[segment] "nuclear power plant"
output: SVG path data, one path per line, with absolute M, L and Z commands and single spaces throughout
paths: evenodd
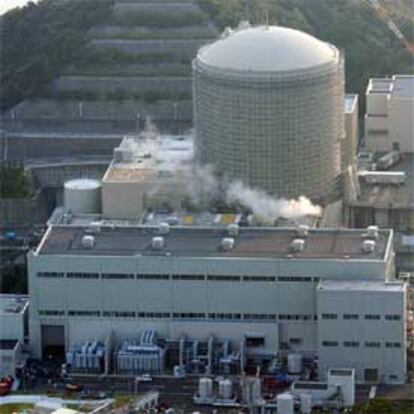
M 245 23 L 237 31 L 227 30 L 220 39 L 201 48 L 193 62 L 195 146 L 196 160 L 202 164 L 211 164 L 216 167 L 217 173 L 231 180 L 240 180 L 252 187 L 259 188 L 277 197 L 296 198 L 304 194 L 313 200 L 322 201 L 338 197 L 340 193 L 341 158 L 340 153 L 341 141 L 344 137 L 344 64 L 342 55 L 337 48 L 300 31 L 282 27 L 270 26 L 250 27 Z
M 354 383 L 403 384 L 407 379 L 407 347 L 414 347 L 414 318 L 409 306 L 409 285 L 397 276 L 393 228 L 379 228 L 368 213 L 360 229 L 344 229 L 344 210 L 351 218 L 357 209 L 371 208 L 373 182 L 379 198 L 386 184 L 390 195 L 406 194 L 406 173 L 374 171 L 377 167 L 392 168 L 401 160 L 397 148 L 374 163 L 372 156 L 363 172 L 356 172 L 358 137 L 358 95 L 344 95 L 344 56 L 336 47 L 297 30 L 266 25 L 255 28 L 244 22 L 236 30 L 227 29 L 219 39 L 202 47 L 193 62 L 193 88 L 194 134 L 167 135 L 145 130 L 124 136 L 101 180 L 80 179 L 68 181 L 64 187 L 64 204 L 54 210 L 40 244 L 28 253 L 30 350 L 36 358 L 53 357 L 65 359 L 73 372 L 91 375 L 199 375 L 199 388 L 192 400 L 196 404 L 236 404 L 232 380 L 220 379 L 216 388 L 211 377 L 215 375 L 241 376 L 244 406 L 288 407 L 281 413 L 293 413 L 294 404 L 304 406 L 303 413 L 316 406 L 340 408 L 354 405 Z M 289 395 L 278 396 L 267 406 L 260 387 L 272 389 L 276 373 L 279 384 L 293 384 Z M 385 95 L 379 98 L 371 81 L 372 96 L 368 106 L 374 121 L 385 104 Z M 408 89 L 414 78 L 393 79 Z M 398 126 L 391 114 L 389 110 L 390 123 Z M 412 154 L 404 162 L 412 164 Z

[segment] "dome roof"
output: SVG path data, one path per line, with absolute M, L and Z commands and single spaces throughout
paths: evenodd
M 277 26 L 259 26 L 233 31 L 228 31 L 226 36 L 200 49 L 198 59 L 204 64 L 218 68 L 242 71 L 284 71 L 305 69 L 325 64 L 334 61 L 339 51 L 335 47 L 301 31 Z

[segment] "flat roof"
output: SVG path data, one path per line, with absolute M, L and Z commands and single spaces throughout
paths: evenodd
M 160 135 L 148 136 L 144 134 L 142 137 L 132 136 L 125 136 L 119 146 L 114 149 L 114 153 L 119 152 L 127 155 L 120 155 L 120 160 L 115 156 L 103 178 L 103 182 L 141 182 L 151 176 L 155 177 L 158 176 L 173 175 L 177 170 L 187 168 L 193 159 L 193 138 L 189 135 L 179 135 L 175 136 L 167 135 Z
M 338 280 L 323 280 L 318 287 L 318 289 L 328 291 L 342 291 L 340 292 L 349 291 L 381 291 L 388 292 L 392 291 L 397 292 L 403 292 L 406 288 L 406 283 L 397 281 L 389 282 L 381 280 L 369 281 L 352 281 L 352 283 L 348 281 Z
M 6 314 L 12 314 L 23 313 L 28 305 L 29 301 L 29 297 L 25 295 L 5 294 L 0 294 L 0 316 Z
M 395 75 L 394 78 L 394 82 L 392 91 L 392 95 L 401 97 L 414 99 L 414 75 Z
M 0 339 L 0 350 L 11 350 L 15 349 L 16 346 L 18 342 L 18 340 L 6 340 L 2 339 L 1 341 Z
M 389 172 L 405 172 L 405 183 L 401 185 L 379 184 L 373 184 L 367 183 L 363 180 L 360 181 L 360 195 L 356 201 L 351 202 L 352 205 L 357 206 L 366 206 L 390 208 L 407 208 L 414 209 L 414 154 L 403 154 L 402 160 L 386 171 Z
M 363 238 L 366 234 L 364 230 L 346 229 L 310 229 L 302 252 L 292 253 L 291 248 L 292 241 L 298 237 L 296 228 L 274 228 L 240 227 L 238 235 L 234 237 L 234 247 L 228 251 L 223 251 L 220 247 L 222 239 L 229 236 L 227 229 L 219 228 L 177 227 L 170 227 L 170 234 L 163 235 L 165 246 L 161 251 L 154 251 L 151 247 L 152 238 L 161 235 L 157 227 L 140 226 L 132 227 L 102 227 L 100 232 L 93 234 L 95 240 L 94 247 L 86 250 L 82 244 L 82 239 L 87 233 L 88 227 L 64 226 L 52 226 L 46 233 L 43 240 L 38 249 L 37 254 L 42 255 L 116 256 L 170 256 L 181 257 L 260 258 L 276 259 L 281 258 L 314 259 L 383 260 L 385 256 L 391 235 L 391 230 L 380 230 L 373 253 L 364 253 L 361 248 Z

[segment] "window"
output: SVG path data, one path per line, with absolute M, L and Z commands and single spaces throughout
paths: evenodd
M 359 347 L 359 342 L 355 341 L 344 341 L 344 346 L 347 347 Z
M 356 314 L 344 314 L 343 317 L 344 320 L 358 320 L 359 318 L 360 317 Z
M 243 279 L 243 281 L 250 282 L 274 282 L 276 281 L 276 277 L 268 276 L 244 276 Z
M 240 276 L 236 276 L 218 275 L 209 275 L 207 278 L 208 280 L 213 281 L 240 281 L 241 279 L 241 277 Z
M 109 273 L 105 274 L 102 274 L 102 278 L 105 279 L 134 279 L 134 274 L 130 274 L 114 273 Z
M 90 279 L 98 279 L 99 277 L 99 273 L 87 273 L 78 272 L 74 273 L 67 273 L 67 277 L 69 278 L 73 278 Z
M 322 319 L 327 319 L 332 320 L 337 319 L 337 314 L 329 313 L 323 313 L 322 315 Z
M 323 341 L 322 344 L 322 346 L 327 347 L 336 347 L 338 346 L 338 342 L 334 341 Z
M 77 311 L 71 310 L 67 312 L 69 316 L 84 316 L 99 317 L 100 315 L 100 311 Z
M 166 312 L 140 312 L 136 315 L 140 318 L 170 318 L 171 316 L 171 314 Z
M 203 275 L 173 275 L 172 278 L 174 280 L 202 280 L 200 281 L 205 280 L 205 276 Z
M 37 275 L 37 277 L 41 277 L 56 278 L 62 278 L 64 277 L 64 273 L 62 272 L 38 272 Z
M 253 337 L 247 337 L 246 340 L 246 346 L 249 347 L 264 347 L 265 343 L 265 338 L 263 337 L 255 337 L 251 336 Z
M 380 315 L 376 314 L 366 314 L 365 317 L 366 320 L 379 320 L 381 319 Z
M 381 347 L 381 343 L 379 342 L 365 342 L 365 347 L 370 348 L 379 348 Z
M 401 315 L 395 314 L 388 314 L 390 315 L 385 315 L 385 320 L 401 320 Z
M 11 356 L 4 355 L 1 359 L 3 363 L 11 363 L 13 359 L 13 357 Z
M 65 311 L 63 310 L 40 310 L 38 311 L 39 315 L 50 316 L 61 316 L 65 314 Z
M 129 311 L 104 311 L 102 316 L 111 317 L 124 318 L 135 317 L 135 312 Z
M 401 348 L 401 343 L 399 342 L 386 342 L 386 348 Z
M 284 276 L 280 276 L 282 277 L 278 277 L 278 281 L 281 282 L 310 282 L 312 281 L 312 277 L 298 277 Z
M 244 314 L 243 317 L 244 320 L 275 320 L 277 319 L 277 315 L 275 314 Z
M 290 338 L 289 341 L 290 344 L 293 345 L 302 345 L 302 339 L 300 338 Z
M 141 279 L 156 280 L 169 280 L 169 275 L 165 274 L 137 274 L 137 279 Z

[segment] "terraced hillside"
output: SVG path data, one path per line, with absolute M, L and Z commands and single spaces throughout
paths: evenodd
M 105 23 L 92 27 L 87 34 L 87 46 L 76 60 L 66 66 L 56 79 L 35 98 L 25 100 L 6 113 L 4 117 L 9 136 L 22 138 L 26 133 L 49 136 L 85 136 L 89 134 L 111 137 L 106 146 L 100 146 L 96 151 L 109 153 L 113 145 L 113 138 L 143 127 L 144 120 L 150 115 L 160 129 L 174 132 L 188 129 L 191 125 L 192 116 L 191 95 L 191 62 L 199 47 L 217 36 L 218 32 L 206 13 L 201 10 L 196 0 L 114 0 L 112 15 Z M 32 155 L 37 156 L 38 151 L 26 150 L 25 157 Z M 10 148 L 9 157 L 14 157 L 13 148 Z M 44 148 L 46 157 L 49 149 Z

